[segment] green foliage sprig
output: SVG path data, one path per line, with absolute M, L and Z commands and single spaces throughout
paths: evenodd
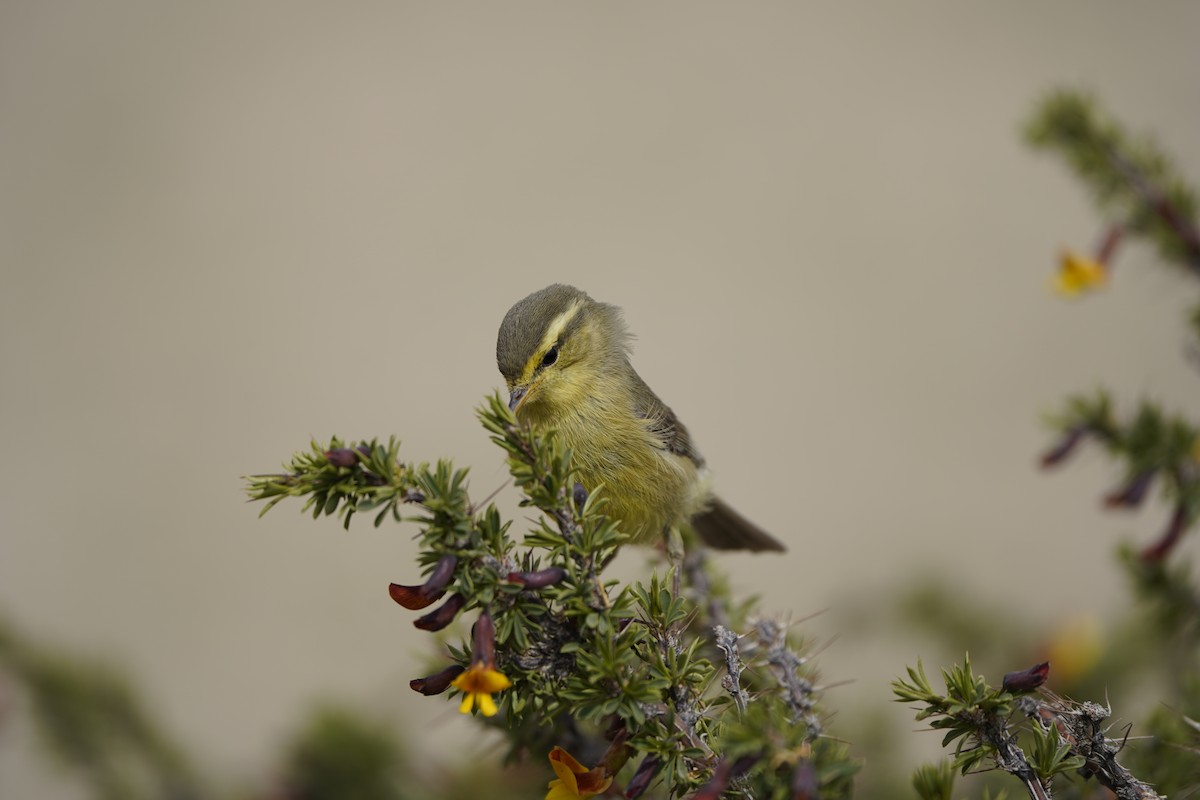
M 783 800 L 848 797 L 856 765 L 846 746 L 825 736 L 816 678 L 784 626 L 731 603 L 720 580 L 697 553 L 688 553 L 679 572 L 622 585 L 604 574 L 626 537 L 605 515 L 603 490 L 587 494 L 576 481 L 570 453 L 552 432 L 539 435 L 518 424 L 501 398 L 494 394 L 478 412 L 482 424 L 506 456 L 523 504 L 543 513 L 518 542 L 493 504 L 478 509 L 468 498 L 467 473 L 442 460 L 436 467 L 399 461 L 399 444 L 315 444 L 289 461 L 284 474 L 250 477 L 249 495 L 272 506 L 285 497 L 303 498 L 314 515 L 376 511 L 376 525 L 388 517 L 416 521 L 425 584 L 391 586 L 393 600 L 415 611 L 449 599 L 414 622 L 420 629 L 441 630 L 462 613 L 478 613 L 470 642 L 448 646 L 449 667 L 437 674 L 413 681 L 413 689 L 431 695 L 454 689 L 507 737 L 509 758 L 548 752 L 560 767 L 568 763 L 558 747 L 594 766 L 574 778 L 595 786 L 625 783 L 627 797 L 748 797 Z M 405 504 L 419 510 L 414 516 L 400 515 Z
M 1048 96 L 1037 109 L 1026 128 L 1026 139 L 1033 147 L 1055 151 L 1064 156 L 1076 174 L 1091 190 L 1103 214 L 1122 229 L 1134 235 L 1147 237 L 1155 244 L 1164 260 L 1200 271 L 1200 237 L 1196 225 L 1197 204 L 1195 192 L 1176 172 L 1169 158 L 1149 138 L 1133 138 L 1114 120 L 1101 110 L 1092 98 L 1080 92 L 1058 91 Z
M 1151 238 L 1166 262 L 1187 265 L 1200 276 L 1200 231 L 1197 227 L 1197 195 L 1175 171 L 1168 157 L 1149 139 L 1134 140 L 1090 98 L 1078 92 L 1060 91 L 1048 96 L 1033 116 L 1025 132 L 1032 146 L 1058 151 L 1092 191 L 1102 212 L 1113 220 L 1116 229 Z M 1144 401 L 1130 420 L 1123 423 L 1115 418 L 1109 396 L 1103 390 L 1092 397 L 1071 397 L 1064 412 L 1054 422 L 1063 438 L 1041 459 L 1045 467 L 1061 463 L 1081 442 L 1090 439 L 1100 441 L 1112 456 L 1125 463 L 1125 481 L 1104 498 L 1108 508 L 1137 508 L 1153 482 L 1159 482 L 1164 496 L 1175 505 L 1170 524 L 1158 542 L 1142 551 L 1143 560 L 1150 562 L 1165 560 L 1200 514 L 1200 428 L 1179 417 L 1168 415 L 1155 404 Z M 1119 236 L 1110 235 L 1097 258 L 1099 266 L 1077 268 L 1105 271 Z M 1075 288 L 1094 279 L 1078 273 L 1065 282 Z M 1200 336 L 1200 306 L 1191 313 L 1191 321 Z
M 1171 709 L 1154 712 L 1146 726 L 1152 742 L 1132 756 L 1143 775 L 1168 791 L 1196 785 L 1195 737 L 1185 721 L 1200 710 L 1200 662 L 1197 658 L 1200 635 L 1200 600 L 1187 564 L 1178 563 L 1179 544 L 1200 515 L 1200 427 L 1149 402 L 1142 402 L 1132 416 L 1120 420 L 1107 393 L 1099 392 L 1092 396 L 1071 398 L 1053 423 L 1062 438 L 1042 459 L 1044 467 L 1059 464 L 1085 441 L 1099 442 L 1123 466 L 1123 481 L 1103 498 L 1106 508 L 1138 508 L 1155 484 L 1173 509 L 1167 527 L 1155 542 L 1138 550 L 1123 545 L 1118 557 L 1131 578 L 1136 594 L 1157 624 L 1139 628 L 1158 637 L 1153 657 L 1142 659 L 1142 669 L 1156 669 L 1165 679 L 1155 683 L 1166 692 L 1159 699 Z M 1094 261 L 1071 254 L 1065 255 L 1058 285 L 1069 296 L 1106 283 L 1110 259 L 1124 231 L 1151 240 L 1165 263 L 1187 267 L 1190 275 L 1200 275 L 1200 246 L 1196 193 L 1174 169 L 1168 157 L 1148 138 L 1133 139 L 1090 98 L 1075 92 L 1056 92 L 1041 104 L 1025 132 L 1032 146 L 1058 151 L 1092 192 L 1109 228 Z M 1074 714 L 1059 714 L 1060 725 L 1098 713 L 1098 706 Z M 1091 754 L 1087 766 L 1098 774 L 1116 771 Z M 1197 305 L 1188 316 L 1196 335 L 1200 337 L 1200 309 Z M 1094 733 L 1078 729 L 1074 735 L 1081 741 Z M 1199 352 L 1193 344 L 1193 362 Z
M 1069 400 L 1065 411 L 1052 420 L 1061 437 L 1059 442 L 1041 458 L 1044 467 L 1059 465 L 1084 442 L 1093 441 L 1102 445 L 1110 456 L 1124 463 L 1124 478 L 1120 484 L 1104 496 L 1104 505 L 1111 509 L 1135 509 L 1141 505 L 1155 481 L 1160 485 L 1162 497 L 1173 505 L 1174 511 L 1168 527 L 1156 542 L 1143 550 L 1141 556 L 1147 563 L 1164 561 L 1200 515 L 1200 466 L 1197 462 L 1200 429 L 1181 417 L 1168 415 L 1155 404 L 1144 402 L 1126 422 L 1117 419 L 1109 393 L 1100 391 L 1091 396 L 1076 396 Z
M 1149 785 L 1138 780 L 1115 759 L 1125 743 L 1108 738 L 1106 721 L 1112 712 L 1096 703 L 1075 704 L 1044 690 L 1040 697 L 1031 693 L 1045 678 L 1047 664 L 1007 675 L 1001 689 L 989 686 L 983 676 L 973 673 L 968 655 L 963 663 L 942 671 L 945 693 L 934 690 L 919 661 L 916 669 L 908 668 L 908 679 L 892 682 L 897 701 L 918 703 L 917 720 L 931 719 L 930 728 L 946 731 L 942 746 L 956 745 L 951 767 L 965 774 L 991 763 L 996 769 L 1014 776 L 1033 800 L 1049 800 L 1053 795 L 1055 777 L 1075 775 L 1092 778 L 1124 800 L 1151 800 L 1159 797 Z M 924 769 L 913 779 L 923 797 L 948 796 L 953 786 L 942 769 Z
M 400 787 L 413 782 L 402 780 L 404 768 L 400 745 L 393 731 L 381 724 L 334 706 L 326 706 L 315 711 L 309 721 L 288 746 L 281 793 L 290 800 L 325 800 L 329 798 L 353 797 L 362 800 L 402 800 L 412 794 Z
M 312 442 L 310 451 L 296 453 L 285 467 L 285 473 L 256 475 L 248 478 L 248 491 L 252 500 L 266 500 L 261 516 L 287 497 L 305 497 L 303 511 L 311 510 L 314 518 L 339 513 L 347 530 L 354 514 L 379 509 L 373 522 L 377 528 L 390 513 L 394 521 L 400 522 L 399 504 L 424 501 L 420 478 L 431 475 L 426 464 L 417 469 L 402 468 L 397 459 L 400 444 L 394 437 L 384 446 L 376 440 L 350 447 L 334 436 L 326 448 Z
M 0 620 L 0 676 L 9 675 L 25 691 L 33 720 L 44 744 L 59 763 L 79 773 L 98 800 L 147 800 L 170 797 L 183 798 L 200 797 L 205 789 L 175 742 L 156 724 L 128 681 L 109 665 L 77 657 L 40 645 Z

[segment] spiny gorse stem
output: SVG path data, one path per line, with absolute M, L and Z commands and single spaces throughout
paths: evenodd
M 398 444 L 315 444 L 286 464 L 284 474 L 250 478 L 250 497 L 273 505 L 286 497 L 302 498 L 315 515 L 341 513 L 345 523 L 359 511 L 374 510 L 376 522 L 400 518 L 405 504 L 415 508 L 420 555 L 427 577 L 423 584 L 392 584 L 391 597 L 411 610 L 443 603 L 417 620 L 419 627 L 436 631 L 462 614 L 475 619 L 473 642 L 448 646 L 448 666 L 412 684 L 426 696 L 457 689 L 469 695 L 463 709 L 480 708 L 505 732 L 510 755 L 547 753 L 553 745 L 569 746 L 598 765 L 587 780 L 627 780 L 634 797 L 658 790 L 669 798 L 732 788 L 742 797 L 792 798 L 791 784 L 813 783 L 825 798 L 848 797 L 855 765 L 844 745 L 824 737 L 818 689 L 784 626 L 765 618 L 747 620 L 745 608 L 733 615 L 722 585 L 701 557 L 685 557 L 680 575 L 685 591 L 670 591 L 674 574 L 623 584 L 604 575 L 625 537 L 604 514 L 604 491 L 585 492 L 578 484 L 570 454 L 553 433 L 537 434 L 516 422 L 502 399 L 494 394 L 478 412 L 482 424 L 505 454 L 522 502 L 543 514 L 519 540 L 493 504 L 477 509 L 468 498 L 467 473 L 442 460 L 436 468 L 400 461 Z

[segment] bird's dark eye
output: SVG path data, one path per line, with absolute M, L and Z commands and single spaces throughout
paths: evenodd
M 556 363 L 558 356 L 558 347 L 553 347 L 546 353 L 541 362 L 541 366 L 546 367 Z

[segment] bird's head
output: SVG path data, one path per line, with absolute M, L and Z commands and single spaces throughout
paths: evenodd
M 509 408 L 523 417 L 554 416 L 577 406 L 586 394 L 595 388 L 596 380 L 625 364 L 629 336 L 617 307 L 595 301 L 581 290 L 562 284 L 554 284 L 524 298 L 509 310 L 500 326 L 497 342 L 497 364 L 510 392 Z

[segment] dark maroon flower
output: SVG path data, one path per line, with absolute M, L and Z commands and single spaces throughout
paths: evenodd
M 801 758 L 793 769 L 791 784 L 792 800 L 816 800 L 819 796 L 819 779 L 813 762 L 807 758 Z
M 494 667 L 495 657 L 494 625 L 487 611 L 482 611 L 472 629 L 472 664 L 480 663 L 490 667 Z
M 1112 260 L 1118 246 L 1121 242 L 1125 232 L 1123 225 L 1115 224 L 1107 228 L 1097 248 L 1095 257 L 1097 262 L 1108 266 Z
M 410 610 L 419 610 L 427 607 L 444 595 L 446 588 L 453 576 L 457 561 L 454 555 L 446 555 L 441 558 L 425 583 L 419 586 L 402 585 L 393 583 L 389 585 L 389 594 L 395 602 Z
M 389 594 L 394 601 L 409 610 L 421 610 L 435 602 L 443 596 L 444 592 L 430 594 L 424 593 L 424 586 L 409 586 L 393 583 L 389 585 Z
M 1057 465 L 1066 459 L 1077 447 L 1089 430 L 1086 425 L 1076 425 L 1067 431 L 1055 446 L 1041 456 L 1041 467 L 1048 468 Z
M 423 678 L 414 679 L 410 681 L 410 687 L 415 691 L 427 696 L 437 695 L 446 691 L 454 679 L 464 672 L 466 668 L 457 664 L 453 664 L 433 675 Z
M 1003 678 L 1002 687 L 1003 691 L 1014 693 L 1024 693 L 1032 691 L 1044 684 L 1048 676 L 1050 666 L 1049 662 L 1042 662 L 1024 670 L 1009 672 Z
M 1180 504 L 1176 507 L 1167 529 L 1156 543 L 1142 551 L 1141 559 L 1144 563 L 1151 564 L 1161 563 L 1171 552 L 1191 523 L 1190 515 L 1184 505 Z
M 324 452 L 324 455 L 329 463 L 334 466 L 344 468 L 352 467 L 357 464 L 357 457 L 352 449 L 345 448 L 336 448 Z
M 438 562 L 424 585 L 425 592 L 441 592 L 447 587 L 454 574 L 457 563 L 457 557 L 453 555 L 444 555 Z
M 1136 508 L 1142 503 L 1157 471 L 1152 469 L 1140 472 L 1125 484 L 1109 493 L 1104 497 L 1104 505 L 1109 508 Z
M 442 606 L 414 621 L 413 625 L 419 629 L 430 631 L 438 631 L 448 626 L 462 609 L 466 602 L 466 598 L 461 594 L 455 593 Z
M 533 572 L 510 572 L 506 577 L 507 581 L 520 584 L 529 589 L 540 589 L 560 583 L 567 575 L 566 569 L 559 567 L 553 567 Z
M 640 764 L 627 785 L 624 797 L 628 800 L 635 800 L 643 794 L 653 780 L 661 766 L 661 759 L 655 755 L 648 755 Z

